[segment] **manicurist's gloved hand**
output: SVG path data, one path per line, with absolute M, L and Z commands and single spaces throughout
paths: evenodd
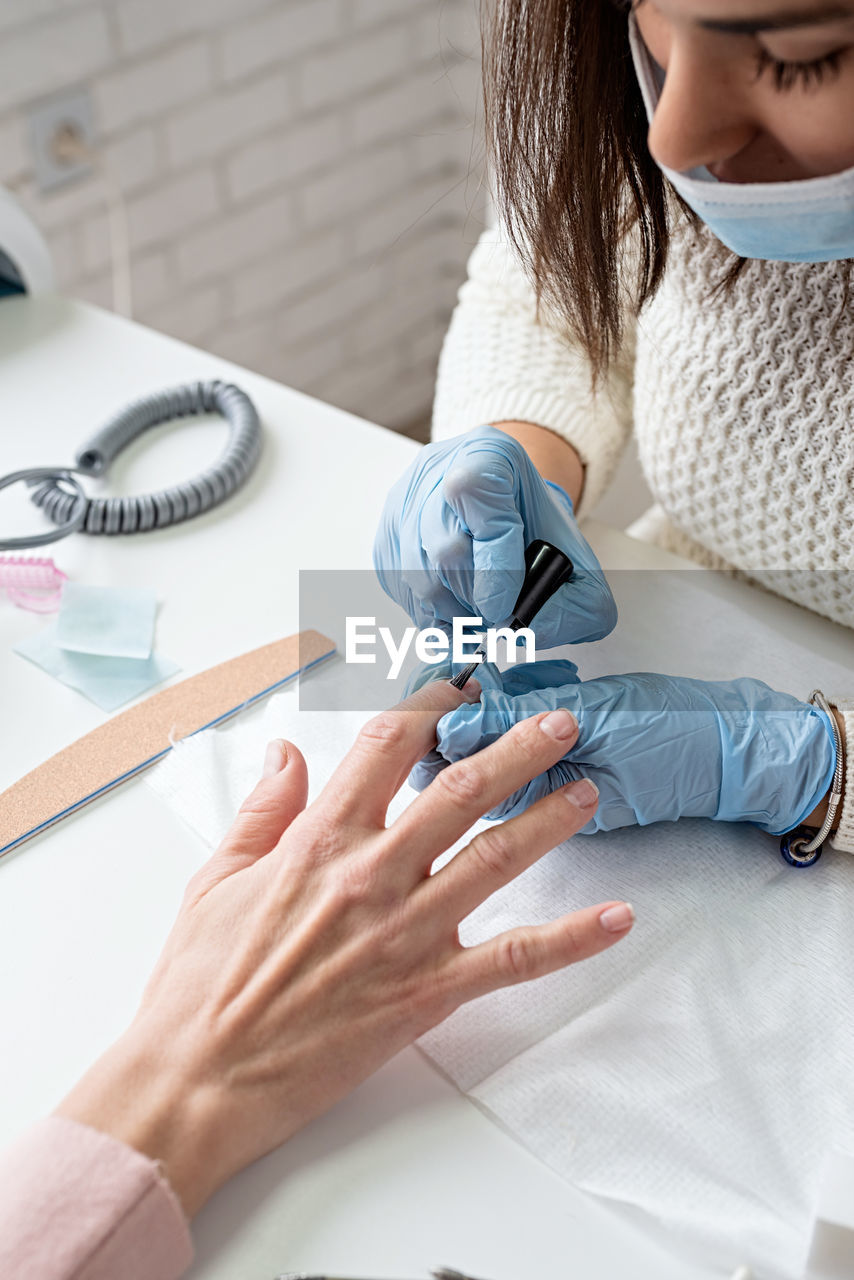
M 561 663 L 542 662 L 541 688 L 514 695 L 514 686 L 498 691 L 492 678 L 479 703 L 458 707 L 439 720 L 436 748 L 416 766 L 410 781 L 419 789 L 451 762 L 461 760 L 500 738 L 517 721 L 545 709 L 566 708 L 578 719 L 579 736 L 563 758 L 490 811 L 490 818 L 519 814 L 537 799 L 575 778 L 588 777 L 600 790 L 600 803 L 584 833 L 689 816 L 751 822 L 775 836 L 796 828 L 822 801 L 831 783 L 835 760 L 832 730 L 823 711 L 751 678 L 712 682 L 647 673 L 608 676 L 584 682 L 558 684 Z M 555 687 L 543 687 L 552 676 Z
M 535 627 L 539 647 L 596 640 L 609 633 L 616 623 L 616 605 L 596 557 L 577 526 L 570 498 L 560 487 L 542 479 L 521 444 L 498 428 L 483 426 L 458 437 L 425 446 L 388 495 L 374 547 L 374 564 L 383 589 L 408 612 L 416 626 L 449 628 L 454 616 L 481 616 L 486 627 L 507 624 L 523 581 L 525 548 L 535 539 L 544 539 L 568 554 L 575 566 L 574 578 L 557 592 L 537 616 Z

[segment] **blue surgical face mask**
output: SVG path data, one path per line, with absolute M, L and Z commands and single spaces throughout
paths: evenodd
M 720 182 L 706 168 L 678 171 L 659 166 L 684 201 L 728 248 L 741 257 L 792 262 L 816 262 L 854 258 L 854 167 L 825 177 L 783 182 L 753 183 Z M 629 37 L 633 62 L 650 122 L 659 99 L 665 75 L 644 45 L 633 14 L 629 17 Z

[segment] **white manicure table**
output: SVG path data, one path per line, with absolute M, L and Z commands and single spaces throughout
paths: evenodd
M 369 568 L 373 534 L 386 490 L 419 447 L 413 442 L 188 346 L 83 304 L 47 296 L 0 301 L 0 359 L 3 413 L 0 471 L 72 462 L 75 449 L 109 414 L 137 395 L 190 379 L 218 377 L 237 382 L 254 398 L 266 429 L 263 459 L 245 489 L 214 512 L 162 532 L 128 537 L 72 537 L 45 550 L 75 582 L 151 587 L 160 601 L 155 647 L 191 674 L 298 629 L 298 568 Z M 409 1049 L 293 1142 L 239 1175 L 210 1202 L 193 1225 L 197 1251 L 192 1280 L 271 1280 L 282 1270 L 392 1280 L 423 1280 L 432 1266 L 448 1265 L 485 1280 L 707 1280 L 720 1274 L 676 1253 L 664 1233 L 577 1192 L 530 1155 L 457 1092 L 416 1049 Z M 207 850 L 141 779 L 135 779 L 0 861 L 0 970 L 4 976 L 0 1025 L 0 1145 L 53 1106 L 90 1062 L 126 1026 L 177 909 L 184 884 Z M 45 624 L 0 596 L 0 791 L 60 748 L 108 718 L 97 707 L 11 652 L 13 644 Z M 217 455 L 225 439 L 225 425 L 191 422 L 130 447 L 110 469 L 109 493 L 139 492 L 192 476 Z M 760 592 L 748 593 L 758 616 L 773 623 L 778 613 L 801 641 L 846 662 L 839 630 Z M 666 567 L 683 563 L 597 524 L 587 531 L 606 568 Z M 7 533 L 22 532 L 25 500 L 3 493 L 0 526 Z

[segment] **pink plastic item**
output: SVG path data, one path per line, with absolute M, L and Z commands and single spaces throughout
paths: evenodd
M 22 557 L 0 555 L 0 588 L 5 588 L 10 598 L 18 607 L 39 613 L 49 613 L 59 611 L 62 587 L 68 577 L 48 558 Z

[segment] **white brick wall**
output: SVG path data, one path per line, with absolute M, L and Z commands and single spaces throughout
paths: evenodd
M 338 0 L 302 0 L 286 8 L 281 6 L 260 15 L 253 21 L 241 23 L 225 33 L 222 42 L 222 67 L 225 81 L 235 80 L 262 69 L 269 69 L 281 64 L 283 52 L 288 60 L 292 60 L 319 46 L 335 47 L 338 43 L 340 14 Z
M 31 104 L 68 86 L 87 84 L 92 92 L 103 161 L 128 202 L 136 318 L 383 423 L 404 427 L 428 415 L 439 348 L 469 253 L 483 225 L 476 0 L 1 0 L 0 19 L 5 66 L 0 88 L 0 182 L 16 192 L 42 226 L 53 251 L 62 290 L 109 307 L 112 298 L 104 193 L 95 176 L 45 196 L 35 190 L 26 121 Z

